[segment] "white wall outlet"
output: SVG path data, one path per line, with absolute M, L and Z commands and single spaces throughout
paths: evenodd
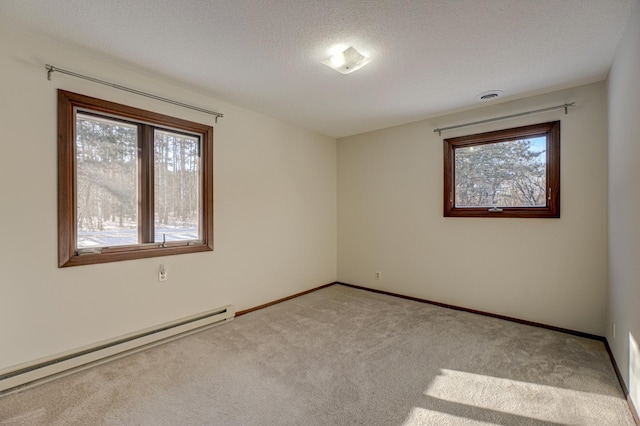
M 381 272 L 375 272 L 375 278 L 376 280 L 380 280 L 382 279 L 382 275 Z
M 159 268 L 158 277 L 158 281 L 161 282 L 167 281 L 168 277 L 167 269 L 166 269 L 165 265 L 161 264 Z
M 616 325 L 614 322 L 612 325 L 612 339 L 614 339 L 615 341 L 616 335 Z

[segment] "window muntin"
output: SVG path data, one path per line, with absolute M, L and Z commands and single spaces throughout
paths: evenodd
M 560 163 L 559 156 L 560 126 L 559 121 L 449 139 L 444 140 L 445 156 L 445 185 L 444 216 L 493 217 L 559 217 L 559 179 Z
M 59 136 L 58 141 L 58 179 L 59 267 L 213 250 L 213 187 L 212 182 L 213 148 L 213 127 L 60 90 L 58 97 Z

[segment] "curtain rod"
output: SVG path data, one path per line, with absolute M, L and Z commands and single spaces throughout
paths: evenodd
M 218 123 L 218 118 L 223 118 L 223 114 L 187 104 L 169 99 L 120 85 L 91 77 L 60 68 L 47 64 L 45 66 L 47 73 L 47 79 L 51 81 L 51 74 L 54 72 L 58 72 L 83 79 L 132 93 L 150 98 L 175 105 L 213 115 L 215 116 L 215 123 Z
M 568 114 L 568 108 L 574 106 L 576 102 L 571 102 L 551 107 L 535 110 L 520 113 L 494 118 L 472 122 L 440 128 L 437 128 L 432 131 L 437 132 L 440 136 L 442 131 L 476 125 L 500 120 L 518 117 L 526 115 L 548 111 L 558 109 L 564 108 L 566 114 Z

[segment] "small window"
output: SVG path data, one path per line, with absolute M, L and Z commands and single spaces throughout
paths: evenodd
M 63 267 L 213 250 L 212 127 L 77 94 L 58 90 L 59 138 L 58 142 L 59 240 L 59 266 Z
M 560 121 L 454 138 L 444 139 L 444 217 L 493 217 L 556 218 L 560 217 Z

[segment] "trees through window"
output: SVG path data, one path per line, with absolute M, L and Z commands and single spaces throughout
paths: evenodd
M 560 135 L 560 122 L 553 122 L 449 139 L 444 140 L 445 161 L 444 216 L 494 217 L 559 217 Z
M 212 127 L 59 90 L 59 267 L 212 250 Z

